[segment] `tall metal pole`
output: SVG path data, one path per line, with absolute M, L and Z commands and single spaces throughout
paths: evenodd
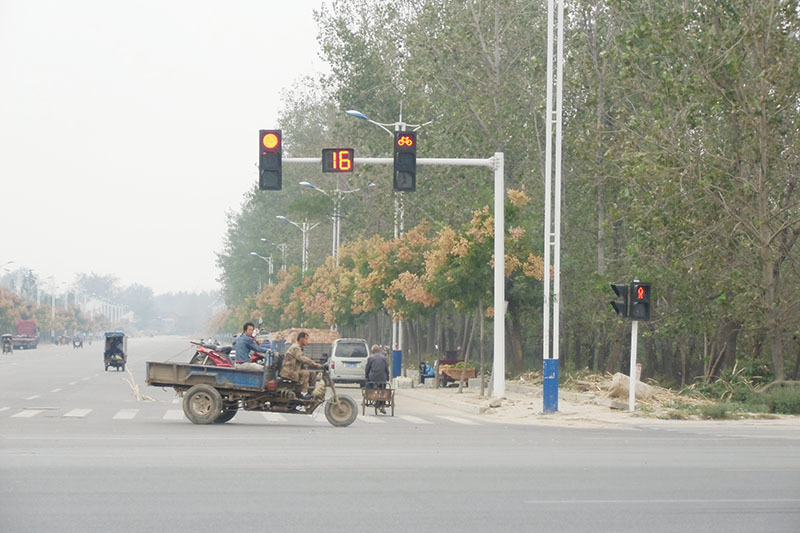
M 308 249 L 308 243 L 307 239 L 308 223 L 303 221 L 301 230 L 302 234 L 302 247 L 301 276 L 303 279 L 306 271 Z
M 563 0 L 558 0 L 557 56 L 554 62 L 553 53 L 555 32 L 554 23 L 555 0 L 548 0 L 547 32 L 546 129 L 545 179 L 544 261 L 543 295 L 543 411 L 547 413 L 558 411 L 558 381 L 560 322 L 560 272 L 561 160 L 563 61 Z M 555 143 L 555 177 L 553 173 L 553 122 L 556 122 Z M 554 84 L 556 89 L 556 102 L 554 111 L 553 96 Z M 551 312 L 553 317 L 553 327 L 551 332 L 550 322 Z M 553 204 L 553 187 L 555 187 L 555 208 Z M 551 247 L 555 259 L 551 261 Z M 554 278 L 551 290 L 551 274 Z M 556 71 L 556 78 L 554 83 L 554 67 Z
M 497 397 L 504 397 L 505 389 L 505 313 L 506 309 L 505 294 L 504 249 L 504 153 L 494 153 L 494 231 L 495 235 L 494 244 L 494 256 L 495 260 L 494 279 L 494 326 L 493 388 L 492 396 Z

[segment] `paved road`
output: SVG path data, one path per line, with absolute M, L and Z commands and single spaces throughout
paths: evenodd
M 130 366 L 136 382 L 156 401 L 136 402 L 126 373 L 104 372 L 99 343 L 81 349 L 47 347 L 0 357 L 0 531 L 185 531 L 189 532 L 241 530 L 258 531 L 678 531 L 682 530 L 792 532 L 800 531 L 800 431 L 793 427 L 677 424 L 668 429 L 642 426 L 632 429 L 582 429 L 498 424 L 403 396 L 394 418 L 366 415 L 347 428 L 332 428 L 322 416 L 280 416 L 243 412 L 225 425 L 194 426 L 185 419 L 173 392 L 143 386 L 145 360 L 189 360 L 185 339 L 130 339 Z

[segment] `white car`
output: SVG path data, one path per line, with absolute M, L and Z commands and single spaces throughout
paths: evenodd
M 330 367 L 330 377 L 335 382 L 366 383 L 365 370 L 367 359 L 369 355 L 369 348 L 366 340 L 357 338 L 341 338 L 334 341 L 331 348 Z

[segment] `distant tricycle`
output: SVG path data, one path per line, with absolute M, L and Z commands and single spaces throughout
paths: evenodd
M 106 371 L 111 367 L 124 371 L 127 359 L 127 339 L 124 333 L 120 331 L 105 332 L 104 366 Z
M 13 344 L 12 339 L 13 335 L 9 334 L 2 334 L 2 353 L 13 353 Z

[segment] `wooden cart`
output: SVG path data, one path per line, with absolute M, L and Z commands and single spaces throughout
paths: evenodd
M 387 385 L 386 388 L 382 388 L 370 387 L 370 382 L 362 390 L 362 415 L 365 415 L 366 407 L 373 407 L 377 416 L 381 407 L 387 407 L 391 409 L 391 416 L 394 416 L 394 408 L 395 404 L 394 397 L 394 390 Z

